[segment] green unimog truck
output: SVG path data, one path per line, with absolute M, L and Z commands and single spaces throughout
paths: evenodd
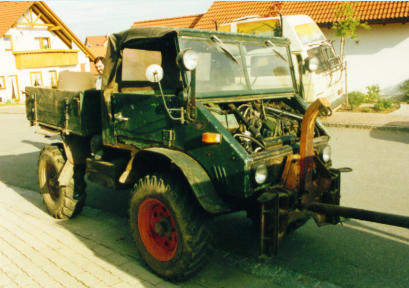
M 203 221 L 209 217 L 244 209 L 260 228 L 259 234 L 262 254 L 276 253 L 279 242 L 287 232 L 296 229 L 312 216 L 319 225 L 339 223 L 340 169 L 332 169 L 328 134 L 323 126 L 316 121 L 317 114 L 329 114 L 329 102 L 320 98 L 307 108 L 301 97 L 302 92 L 295 80 L 288 39 L 221 32 L 166 28 L 136 28 L 109 36 L 102 90 L 96 90 L 84 84 L 84 76 L 78 72 L 79 81 L 75 80 L 75 73 L 59 81 L 65 83 L 66 90 L 28 87 L 26 91 L 27 118 L 44 135 L 61 135 L 62 142 L 48 145 L 41 151 L 38 164 L 38 177 L 42 196 L 50 214 L 57 218 L 71 218 L 80 212 L 85 200 L 85 175 L 89 181 L 113 188 L 130 188 L 132 192 L 129 211 L 132 234 L 140 254 L 149 267 L 160 276 L 173 280 L 184 279 L 200 268 L 207 258 L 208 234 Z M 307 61 L 303 69 L 315 69 Z

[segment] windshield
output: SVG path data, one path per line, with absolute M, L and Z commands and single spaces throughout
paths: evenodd
M 294 27 L 297 34 L 300 40 L 303 45 L 307 45 L 316 42 L 321 41 L 325 41 L 326 39 L 325 37 L 317 25 L 318 24 L 312 23 L 308 23 L 304 24 L 298 25 Z
M 196 92 L 198 96 L 214 92 L 229 91 L 236 91 L 273 90 L 294 89 L 289 65 L 287 48 L 284 46 L 277 46 L 268 41 L 269 46 L 262 42 L 258 44 L 252 44 L 232 42 L 214 37 L 208 40 L 185 37 L 182 40 L 182 49 L 193 49 L 199 56 L 198 64 L 196 70 Z

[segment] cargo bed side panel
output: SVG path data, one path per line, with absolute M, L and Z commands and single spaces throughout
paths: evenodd
M 100 133 L 101 129 L 100 106 L 101 92 L 97 90 L 90 90 L 74 92 L 45 88 L 26 87 L 26 111 L 27 119 L 33 123 L 58 130 L 83 136 L 88 136 L 93 134 Z

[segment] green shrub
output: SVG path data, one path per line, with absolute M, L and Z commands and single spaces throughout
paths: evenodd
M 357 91 L 355 91 L 348 93 L 349 106 L 350 104 L 352 110 L 358 107 L 363 103 L 364 103 L 367 96 L 367 95 L 361 92 Z
M 378 84 L 374 84 L 376 85 L 371 85 L 366 87 L 367 91 L 367 95 L 366 102 L 368 102 L 373 103 L 378 101 L 380 96 L 380 88 Z
M 365 112 L 366 113 L 371 112 L 371 109 L 368 107 L 363 107 L 361 110 L 361 112 Z
M 409 80 L 407 80 L 403 82 L 400 87 L 401 91 L 402 91 L 406 98 L 406 100 L 409 100 Z
M 374 109 L 378 111 L 382 111 L 393 107 L 393 105 L 392 101 L 385 99 L 380 99 L 382 100 L 378 100 L 376 104 L 374 105 Z

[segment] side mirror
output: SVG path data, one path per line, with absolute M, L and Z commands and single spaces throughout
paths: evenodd
M 156 83 L 160 82 L 162 80 L 163 76 L 163 68 L 159 65 L 155 64 L 151 64 L 153 65 L 148 66 L 145 72 L 146 79 L 151 82 Z

